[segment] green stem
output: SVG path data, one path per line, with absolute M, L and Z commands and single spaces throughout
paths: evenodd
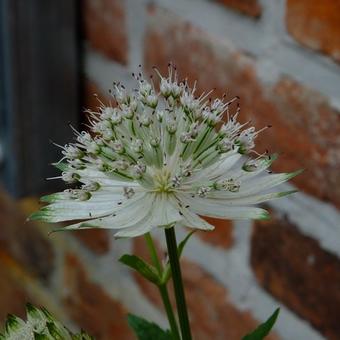
M 171 330 L 174 340 L 181 340 L 176 320 L 170 300 L 167 288 L 166 283 L 158 286 L 158 287 L 162 300 L 168 319 Z M 162 276 L 163 269 L 159 260 L 155 246 L 150 233 L 146 233 L 145 236 L 146 241 L 152 261 L 156 268 L 161 278 Z
M 166 240 L 171 270 L 172 274 L 173 283 L 176 300 L 180 326 L 183 340 L 190 340 L 192 339 L 185 297 L 180 266 L 179 261 L 176 238 L 174 227 L 165 229 Z
M 167 288 L 165 284 L 158 286 L 163 303 L 167 315 L 171 330 L 174 340 L 181 340 L 180 335 L 175 317 L 172 306 L 170 301 L 168 292 Z
M 157 270 L 160 275 L 162 271 L 162 267 L 158 257 L 157 253 L 152 237 L 150 233 L 148 233 L 144 235 L 146 240 L 147 246 L 148 247 L 151 258 L 151 259 Z

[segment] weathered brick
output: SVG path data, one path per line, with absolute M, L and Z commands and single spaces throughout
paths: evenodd
M 0 316 L 0 333 L 8 314 L 14 314 L 24 318 L 25 314 L 25 305 L 28 301 L 32 301 L 24 288 L 20 283 L 17 278 L 13 273 L 12 269 L 13 266 L 13 262 L 9 256 L 4 252 L 0 251 Z
M 301 0 L 299 1 L 291 0 L 286 1 L 286 21 L 288 32 L 300 43 L 315 50 L 320 51 L 332 57 L 338 62 L 340 62 L 340 24 L 340 0 L 326 0 L 322 1 L 314 0 Z
M 212 231 L 197 231 L 196 234 L 199 238 L 208 243 L 214 246 L 217 246 L 223 248 L 228 248 L 232 246 L 233 242 L 233 229 L 232 222 L 228 220 L 216 219 L 217 218 L 202 217 L 206 220 L 211 224 L 215 226 L 215 229 Z
M 89 79 L 85 78 L 83 92 L 82 101 L 82 105 L 85 110 L 87 109 L 95 111 L 99 111 L 98 110 L 101 105 L 100 102 L 105 103 L 103 104 L 108 105 L 110 101 L 109 98 L 109 93 L 104 93 L 95 82 L 94 82 Z
M 88 229 L 86 230 L 81 230 L 72 232 L 73 236 L 77 237 L 77 238 L 91 250 L 95 253 L 99 255 L 103 255 L 107 253 L 110 249 L 110 238 L 108 230 Z
M 265 289 L 302 317 L 306 319 L 329 339 L 340 339 L 340 326 L 338 318 L 340 311 L 340 292 L 338 283 L 340 279 L 340 260 L 334 255 L 322 249 L 317 241 L 300 233 L 297 228 L 284 218 L 279 218 L 269 221 L 256 223 L 253 233 L 251 244 L 251 263 L 258 281 Z
M 241 99 L 241 110 L 240 119 L 251 119 L 251 123 L 258 129 L 270 124 L 274 127 L 266 131 L 257 138 L 258 151 L 278 152 L 282 155 L 274 164 L 274 171 L 291 171 L 301 168 L 306 168 L 304 174 L 296 177 L 293 181 L 296 185 L 305 191 L 316 195 L 323 199 L 331 201 L 340 207 L 340 188 L 338 184 L 340 180 L 339 166 L 340 162 L 339 150 L 340 144 L 340 115 L 320 93 L 305 86 L 290 78 L 282 76 L 278 81 L 273 84 L 263 82 L 257 73 L 256 60 L 234 49 L 228 42 L 220 40 L 181 20 L 176 16 L 164 10 L 156 9 L 151 12 L 145 42 L 145 64 L 147 70 L 151 70 L 151 65 L 157 65 L 162 72 L 166 72 L 166 68 L 169 61 L 174 62 L 177 66 L 181 77 L 187 76 L 192 82 L 197 78 L 199 90 L 209 90 L 215 88 L 215 95 L 220 95 L 226 92 L 231 97 L 238 95 Z
M 86 0 L 83 5 L 84 33 L 85 37 L 93 48 L 104 54 L 108 57 L 122 64 L 126 64 L 128 59 L 128 45 L 126 27 L 124 8 L 124 0 Z
M 239 340 L 248 332 L 255 328 L 257 323 L 249 312 L 240 311 L 233 305 L 229 299 L 227 290 L 210 275 L 196 264 L 183 259 L 181 262 L 183 277 L 192 330 L 194 339 L 199 340 L 212 339 L 216 340 L 235 339 Z M 136 273 L 135 278 L 141 289 L 148 298 L 157 306 L 163 310 L 162 303 L 157 288 Z M 145 258 L 149 258 L 144 239 L 138 237 L 134 242 L 134 253 Z M 268 336 L 268 340 L 279 339 L 273 334 Z M 171 289 L 170 296 L 174 304 L 174 297 Z
M 27 216 L 21 210 L 20 206 L 16 203 L 2 191 L 0 191 L 0 227 L 1 231 L 0 236 L 0 248 L 7 253 L 34 275 L 43 280 L 47 281 L 54 268 L 54 250 L 51 242 L 42 235 L 34 222 L 25 222 Z
M 256 18 L 260 16 L 262 12 L 262 8 L 258 1 L 259 0 L 216 0 L 224 5 L 238 11 L 243 14 Z
M 109 340 L 114 339 L 127 340 L 131 340 L 135 339 L 127 324 L 127 312 L 120 303 L 112 299 L 99 284 L 92 282 L 87 273 L 85 268 L 77 257 L 68 253 L 65 259 L 64 290 L 64 304 L 71 318 L 81 327 L 92 335 L 98 340 Z

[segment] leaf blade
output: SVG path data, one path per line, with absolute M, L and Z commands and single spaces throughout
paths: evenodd
M 137 336 L 138 340 L 172 340 L 172 336 L 170 331 L 161 329 L 157 324 L 148 321 L 142 318 L 132 314 L 128 314 L 128 324 L 134 331 Z
M 160 285 L 160 278 L 158 274 L 156 269 L 152 266 L 139 257 L 138 256 L 125 254 L 126 255 L 121 256 L 119 260 L 122 263 L 135 270 L 141 274 L 141 275 L 149 281 L 157 285 Z
M 278 317 L 281 308 L 277 308 L 274 312 L 265 322 L 261 324 L 252 332 L 246 335 L 241 339 L 243 340 L 261 340 L 265 338 L 267 336 L 274 325 Z

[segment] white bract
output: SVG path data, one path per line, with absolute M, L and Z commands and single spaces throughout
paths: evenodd
M 168 77 L 163 77 L 156 71 L 160 78 L 159 91 L 139 74 L 136 79 L 139 88 L 129 92 L 120 83 L 115 83 L 111 93 L 114 100 L 113 106 L 101 105 L 97 113 L 89 110 L 90 132 L 76 132 L 76 141 L 62 148 L 63 159 L 56 165 L 63 171 L 60 177 L 74 188 L 41 198 L 50 204 L 33 214 L 30 218 L 53 222 L 82 220 L 63 229 L 114 228 L 116 237 L 134 237 L 148 232 L 154 228 L 178 224 L 209 231 L 214 227 L 199 216 L 207 216 L 225 219 L 267 219 L 267 211 L 252 205 L 285 195 L 291 192 L 271 192 L 272 188 L 294 176 L 298 173 L 271 174 L 267 170 L 275 158 L 266 154 L 258 155 L 253 149 L 259 131 L 237 121 L 238 111 L 232 116 L 229 112 L 232 103 L 237 103 L 238 97 L 230 100 L 209 98 L 210 93 L 196 96 L 196 85 L 192 90 L 186 81 L 179 82 L 174 68 L 170 65 Z

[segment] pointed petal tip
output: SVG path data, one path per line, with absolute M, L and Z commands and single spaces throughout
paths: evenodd
M 279 154 L 277 153 L 273 153 L 275 154 L 271 154 L 270 157 L 271 160 L 274 161 L 279 157 Z
M 279 155 L 278 153 L 274 153 L 270 155 L 269 155 L 267 160 L 266 161 L 266 162 L 269 166 L 273 164 L 275 160 L 276 161 L 278 159 Z
M 271 218 L 270 214 L 269 213 L 269 212 L 264 210 L 258 217 L 258 218 L 255 219 L 260 220 L 270 220 Z
M 56 201 L 56 194 L 51 194 L 49 195 L 45 195 L 41 197 L 40 197 L 39 201 L 45 203 L 52 203 Z
M 53 230 L 49 231 L 48 236 L 49 236 L 56 233 L 62 232 L 73 231 L 78 229 L 73 229 L 65 227 L 60 227 L 62 228 L 52 229 Z
M 296 176 L 297 176 L 302 173 L 305 169 L 303 168 L 301 169 L 300 169 L 290 173 L 287 173 L 287 180 L 294 178 Z
M 31 214 L 31 215 L 27 217 L 26 221 L 41 221 L 48 222 L 48 214 L 47 216 L 46 211 L 39 210 Z
M 32 312 L 30 311 L 34 311 L 36 310 L 36 306 L 35 308 L 31 303 L 27 302 L 29 303 L 25 303 L 27 304 L 25 305 L 27 313 Z
M 298 192 L 298 190 L 291 190 L 287 191 L 278 193 L 278 196 L 277 197 L 279 198 L 287 196 Z

